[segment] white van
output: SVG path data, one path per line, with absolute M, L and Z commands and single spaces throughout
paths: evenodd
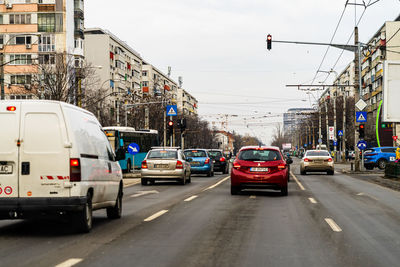
M 92 210 L 106 208 L 108 218 L 121 218 L 123 187 L 122 172 L 114 153 L 98 121 L 92 113 L 72 105 L 55 101 L 18 100 L 14 101 L 0 101 L 0 219 L 27 218 L 43 214 L 69 214 L 81 231 L 88 232 L 92 226 Z

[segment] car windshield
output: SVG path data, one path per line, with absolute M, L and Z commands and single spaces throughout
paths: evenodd
M 274 161 L 281 160 L 281 157 L 279 152 L 274 150 L 266 150 L 248 149 L 250 150 L 245 150 L 239 153 L 239 160 L 250 161 Z
M 186 157 L 207 157 L 207 155 L 205 151 L 201 150 L 187 150 L 189 151 L 185 151 L 184 153 Z
M 329 152 L 327 151 L 308 151 L 306 154 L 306 156 L 330 156 Z
M 222 157 L 222 153 L 219 151 L 209 151 L 209 154 L 211 158 L 220 158 Z
M 177 159 L 177 153 L 176 151 L 168 150 L 152 150 L 154 151 L 150 151 L 148 157 L 146 158 L 151 159 Z

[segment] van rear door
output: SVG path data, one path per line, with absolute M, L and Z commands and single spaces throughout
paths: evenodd
M 20 111 L 21 113 L 20 103 L 7 101 L 0 101 L 0 173 L 0 197 L 3 198 L 18 197 L 19 188 L 18 187 L 18 174 L 19 170 L 18 157 L 18 153 L 19 149 L 17 145 L 19 139 Z
M 19 158 L 20 171 L 19 186 L 20 197 L 70 197 L 69 178 L 70 150 L 65 123 L 60 104 L 52 102 L 33 102 L 25 101 L 21 107 L 21 121 L 20 136 L 21 142 Z

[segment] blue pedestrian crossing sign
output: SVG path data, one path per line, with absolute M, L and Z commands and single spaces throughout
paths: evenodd
M 177 116 L 177 105 L 167 105 L 166 109 L 167 115 L 168 116 Z
M 356 122 L 367 122 L 367 112 L 365 112 L 359 111 L 361 112 L 356 112 Z
M 338 132 L 338 136 L 343 136 L 343 130 L 339 130 Z
M 337 141 L 333 141 L 333 145 L 336 146 L 338 145 Z
M 365 150 L 367 146 L 367 142 L 363 140 L 360 140 L 357 145 L 357 147 L 361 150 Z
M 135 155 L 139 153 L 140 152 L 140 148 L 138 144 L 134 143 L 130 143 L 132 144 L 129 144 L 128 149 L 128 153 L 132 155 Z

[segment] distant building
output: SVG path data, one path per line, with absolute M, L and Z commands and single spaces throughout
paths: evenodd
M 216 134 L 216 141 L 218 144 L 218 148 L 221 149 L 226 152 L 233 152 L 234 150 L 234 137 L 231 133 L 224 131 L 217 131 Z
M 300 122 L 302 118 L 306 115 L 310 113 L 315 112 L 315 110 L 311 108 L 290 108 L 285 114 L 284 112 L 283 125 L 283 131 L 285 136 L 292 135 L 294 132 L 296 128 L 298 122 Z
M 197 115 L 198 103 L 197 99 L 186 91 L 186 90 L 182 88 L 178 88 L 178 98 L 177 96 L 178 102 L 177 101 L 178 106 L 178 110 L 179 114 L 186 115 Z

